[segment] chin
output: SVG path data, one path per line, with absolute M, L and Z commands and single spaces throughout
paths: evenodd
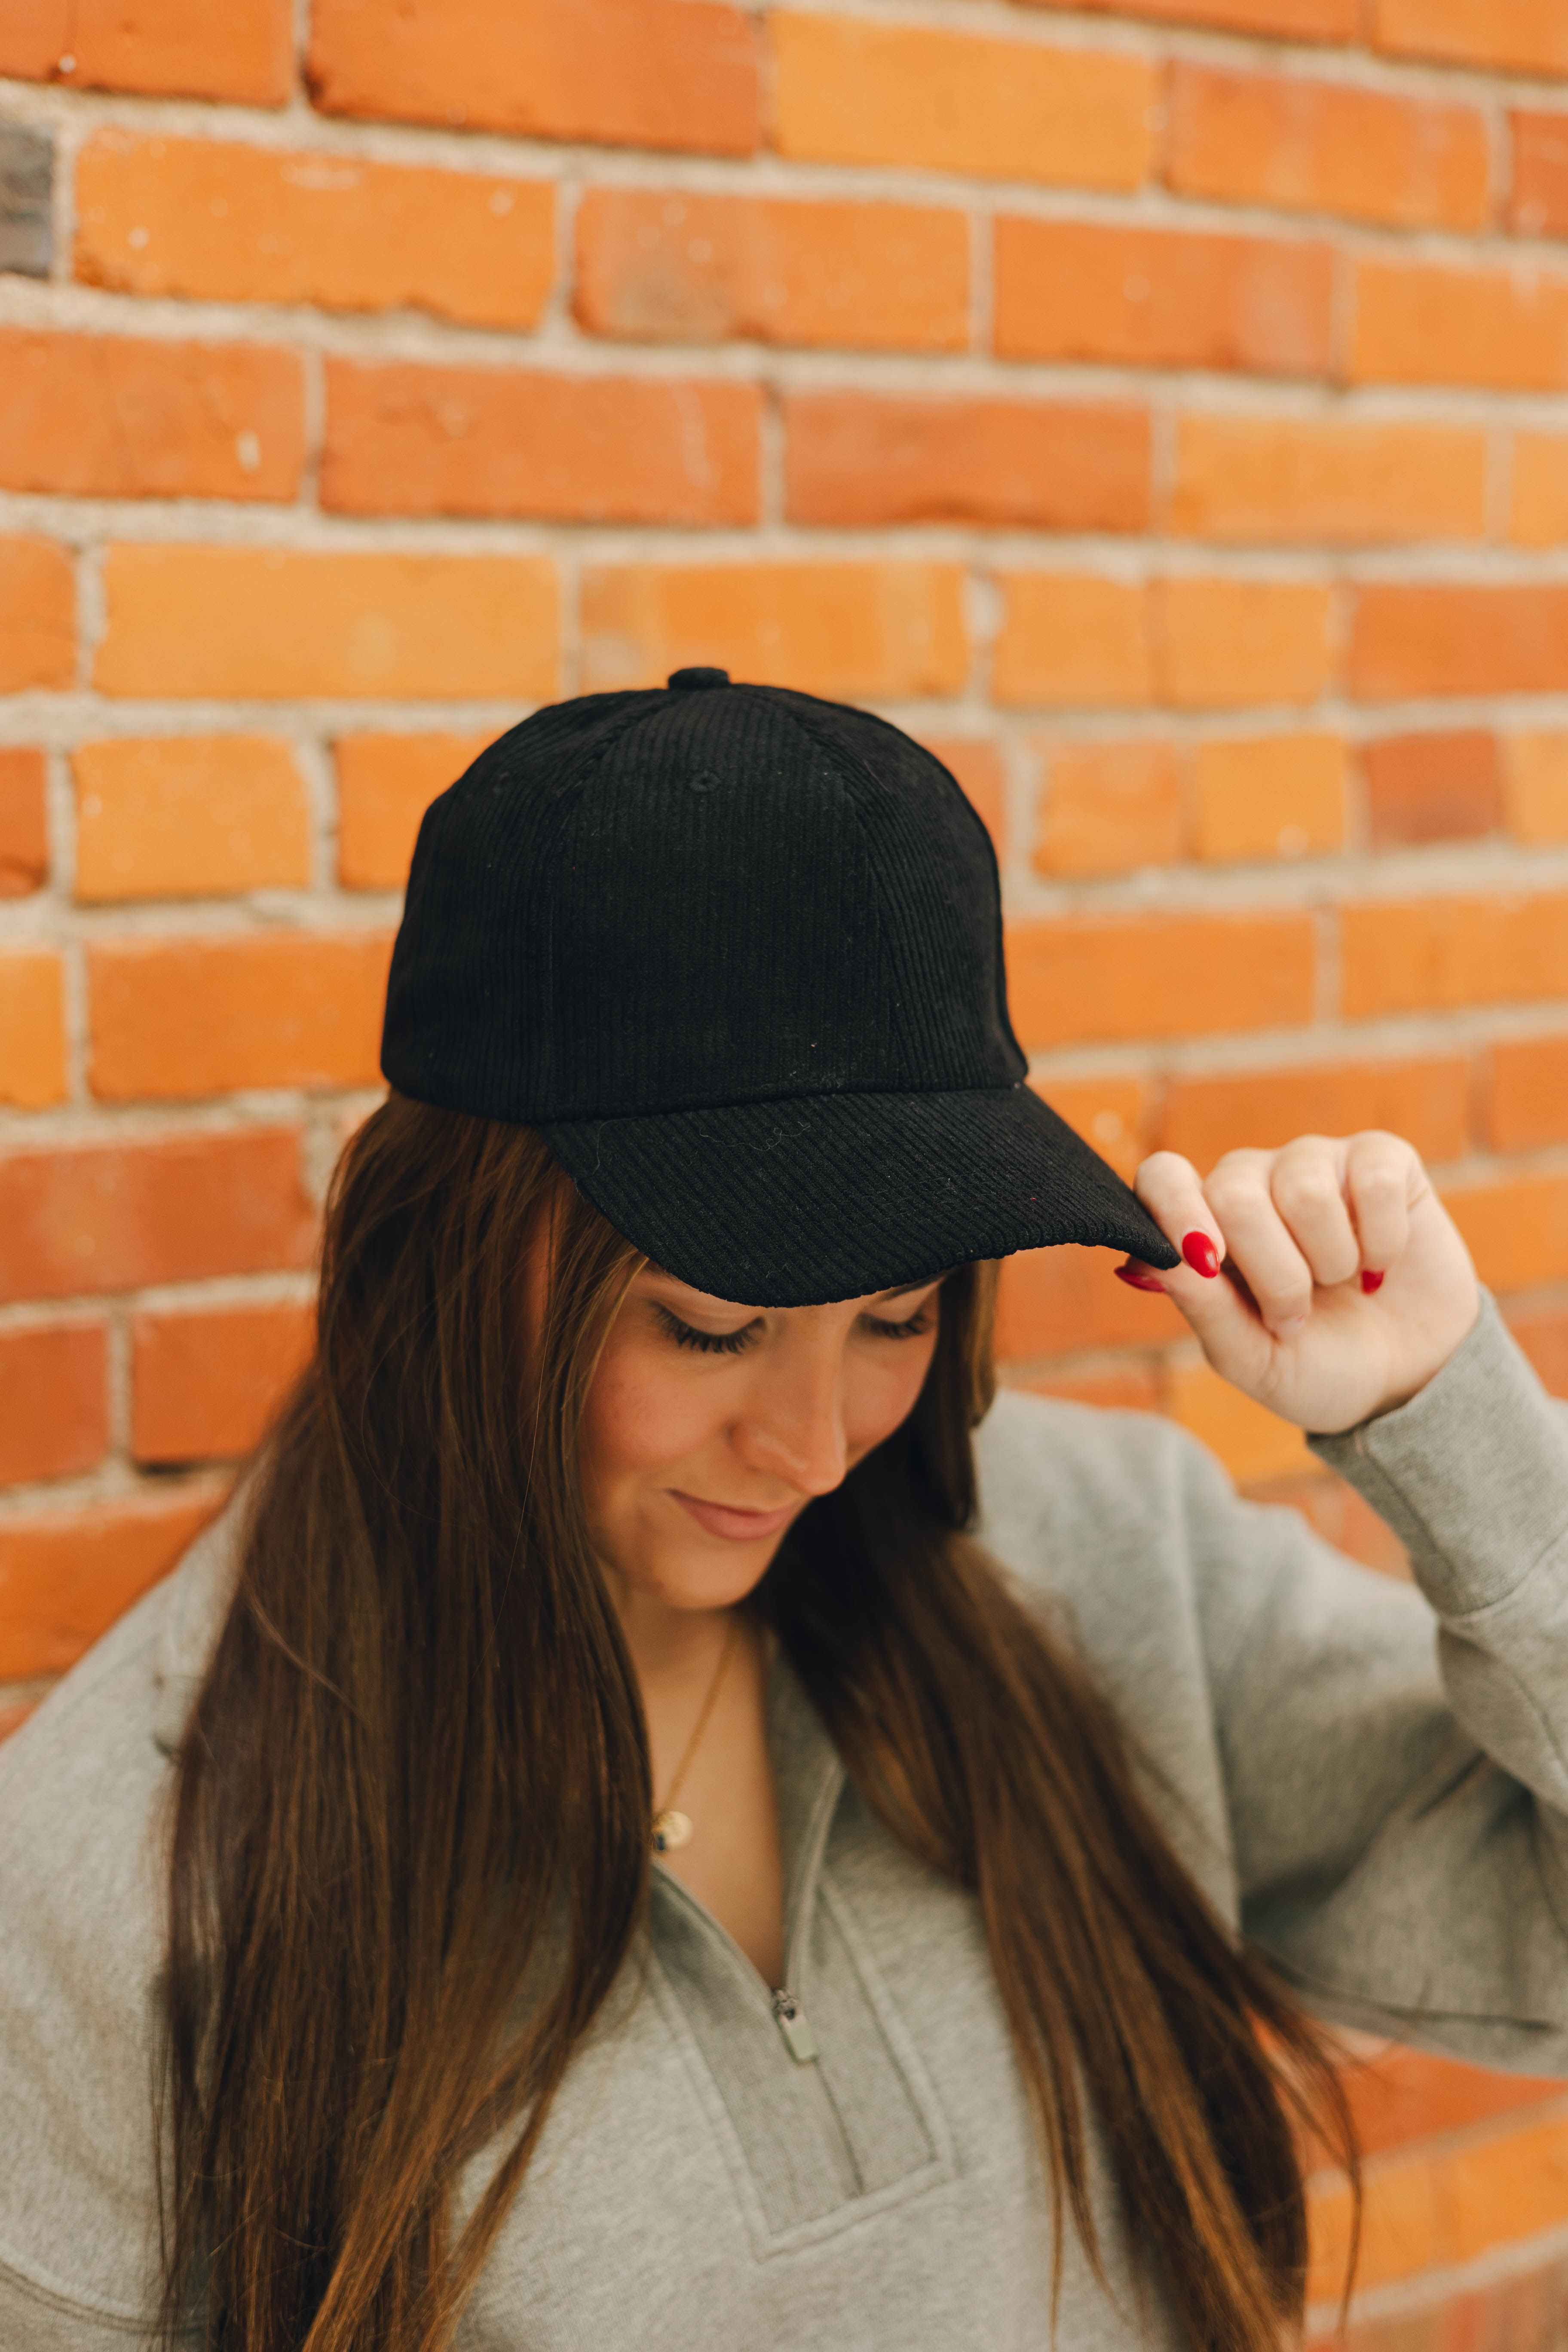
M 671 1608 L 707 1612 L 733 1606 L 747 1597 L 761 1581 L 783 1538 L 773 1538 L 755 1545 L 713 1544 L 711 1557 L 655 1558 L 626 1575 L 627 1582 Z

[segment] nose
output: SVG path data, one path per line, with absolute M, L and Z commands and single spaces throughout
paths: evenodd
M 738 1448 L 750 1465 L 788 1484 L 796 1492 L 813 1496 L 829 1493 L 843 1482 L 848 1465 L 842 1399 L 842 1347 L 826 1339 L 785 1351 L 785 1360 L 771 1364 L 763 1371 L 747 1413 L 735 1433 Z

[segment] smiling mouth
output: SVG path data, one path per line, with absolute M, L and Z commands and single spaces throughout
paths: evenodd
M 676 1490 L 668 1490 L 675 1499 L 705 1531 L 731 1541 L 762 1540 L 782 1532 L 797 1512 L 797 1504 L 767 1512 L 735 1507 L 712 1502 Z

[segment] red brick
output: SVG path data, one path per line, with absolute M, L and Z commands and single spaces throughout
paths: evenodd
M 951 771 L 986 826 L 999 861 L 1007 855 L 1005 786 L 1001 752 L 994 743 L 976 739 L 925 738 L 926 747 Z
M 10 330 L 0 333 L 0 484 L 12 489 L 110 498 L 216 498 L 249 502 L 290 500 L 298 490 L 304 457 L 303 372 L 296 353 L 238 343 L 211 345 Z
M 64 972 L 59 955 L 44 948 L 0 950 L 0 1105 L 9 1104 L 26 1110 L 42 1108 L 65 1100 L 68 1089 L 64 1012 Z
M 1558 236 L 1568 234 L 1568 113 L 1511 109 L 1509 119 L 1512 162 L 1512 181 L 1509 207 L 1509 226 L 1529 236 Z
M 1568 892 L 1349 904 L 1342 909 L 1342 1009 L 1349 1017 L 1568 996 Z
M 1144 1359 L 1131 1356 L 1100 1369 L 1071 1371 L 1037 1371 L 1005 1379 L 1005 1385 L 1030 1392 L 1089 1405 L 1100 1410 L 1127 1410 L 1151 1412 L 1160 1411 L 1163 1386 L 1155 1364 Z
M 198 897 L 310 883 L 311 867 L 311 821 L 305 782 L 288 743 L 266 737 L 123 738 L 79 746 L 72 756 L 77 811 L 76 897 L 86 903 L 153 897 Z
M 738 339 L 784 345 L 922 351 L 960 351 L 969 344 L 969 227 L 963 213 L 904 205 L 709 194 L 693 191 L 602 188 L 587 191 L 577 214 L 576 320 L 590 333 L 635 341 L 709 343 Z
M 18 1153 L 0 1160 L 0 1300 L 39 1299 L 110 1292 L 222 1275 L 299 1268 L 310 1265 L 315 1245 L 316 1216 L 301 1185 L 299 1134 L 287 1129 L 195 1135 Z
M 282 1400 L 311 1357 L 314 1341 L 314 1311 L 307 1305 L 280 1304 L 198 1313 L 140 1314 L 132 1322 L 132 1455 L 141 1464 L 163 1465 L 240 1457 L 259 1442 Z
M 1155 689 L 1147 584 L 1077 572 L 1043 574 L 1019 572 L 1002 574 L 1003 619 L 994 651 L 992 690 L 995 702 L 1011 707 L 1139 708 L 1153 701 Z
M 133 8 L 121 0 L 17 0 L 0 16 L 0 74 L 32 79 L 58 79 L 70 87 L 211 99 L 267 106 L 284 103 L 291 85 L 292 12 L 289 0 L 226 0 L 220 9 L 205 0 L 139 0 Z
M 727 668 L 737 679 L 785 685 L 836 698 L 869 699 L 955 694 L 966 683 L 968 654 L 961 566 L 942 562 L 815 562 L 687 565 L 636 564 L 591 566 L 583 578 L 583 684 L 586 690 L 656 686 L 679 666 L 710 665 Z
M 1245 1147 L 1275 1150 L 1304 1132 L 1343 1137 L 1375 1127 L 1406 1138 L 1427 1161 L 1440 1163 L 1463 1157 L 1468 1142 L 1468 1070 L 1463 1056 L 1448 1055 L 1427 1059 L 1299 1065 L 1171 1079 L 1157 1135 L 1159 1148 L 1181 1153 L 1205 1174 L 1228 1150 Z
M 1568 436 L 1521 432 L 1513 437 L 1511 448 L 1509 535 L 1516 544 L 1535 549 L 1552 547 L 1568 541 Z
M 36 688 L 63 688 L 74 685 L 76 667 L 74 572 L 68 553 L 52 542 L 36 537 L 0 538 L 0 693 Z
M 1350 364 L 1352 381 L 1485 386 L 1503 390 L 1559 390 L 1568 382 L 1568 277 L 1518 261 L 1504 267 L 1363 257 L 1354 266 L 1354 320 Z
M 1568 22 L 1557 0 L 1373 0 L 1372 32 L 1374 45 L 1384 50 L 1455 63 L 1512 68 L 1525 72 L 1568 73 Z
M 1483 1121 L 1485 1139 L 1491 1150 L 1502 1152 L 1527 1151 L 1568 1140 L 1568 1035 L 1499 1040 L 1491 1047 Z
M 1215 862 L 1295 857 L 1323 854 L 1343 846 L 1346 818 L 1346 750 L 1341 738 L 1316 731 L 1250 739 L 1214 738 L 1197 747 L 1194 774 L 1194 849 L 1199 858 Z
M 768 21 L 773 54 L 775 142 L 781 153 L 794 159 L 959 171 L 966 174 L 1130 190 L 1142 183 L 1152 161 L 1157 86 L 1152 62 L 1130 53 L 1060 48 L 925 26 L 774 11 Z
M 1076 1080 L 1053 1077 L 1035 1085 L 1035 1090 L 1131 1184 L 1148 1149 L 1151 1088 L 1142 1077 L 1109 1075 Z
M 557 689 L 558 607 L 554 566 L 545 558 L 168 545 L 112 545 L 103 560 L 109 625 L 97 660 L 96 685 L 110 695 L 190 698 L 343 697 L 550 698 Z
M 1332 348 L 1333 259 L 1331 248 L 1320 243 L 1091 223 L 1002 217 L 995 228 L 995 349 L 1003 357 L 1248 371 L 1264 374 L 1319 376 L 1330 368 Z
M 1352 694 L 1366 703 L 1424 697 L 1560 692 L 1568 687 L 1568 587 L 1549 582 L 1530 585 L 1441 584 L 1412 585 L 1379 583 L 1361 587 L 1353 608 L 1347 677 Z
M 381 931 L 353 934 L 257 933 L 215 940 L 137 940 L 95 945 L 88 954 L 92 1091 L 102 1100 L 199 1097 L 243 1087 L 374 1086 L 379 1079 L 379 1041 L 391 940 Z
M 796 523 L 848 526 L 935 520 L 1048 530 L 1134 531 L 1146 528 L 1150 514 L 1150 425 L 1144 410 L 1121 404 L 1073 405 L 1017 400 L 966 399 L 826 391 L 785 395 L 785 513 Z
M 49 860 L 47 814 L 47 770 L 43 751 L 26 748 L 0 749 L 0 898 L 27 895 L 40 887 L 47 877 Z
M 1317 699 L 1330 680 L 1330 591 L 1313 583 L 1176 576 L 1154 583 L 1151 596 L 1156 671 L 1163 699 L 1188 709 L 1273 703 L 1310 703 Z
M 1480 1279 L 1500 1294 L 1568 1278 L 1568 1175 L 1553 1173 L 1511 1177 L 1497 1182 L 1444 1190 L 1444 1201 L 1471 1251 Z
M 112 1505 L 79 1511 L 0 1519 L 0 1675 L 13 1678 L 64 1672 L 145 1591 L 169 1571 L 222 1504 L 222 1490 L 205 1486 L 174 1499 Z
M 1169 79 L 1168 182 L 1184 194 L 1295 210 L 1322 211 L 1397 226 L 1482 227 L 1489 218 L 1489 167 L 1486 119 L 1475 107 L 1427 102 L 1343 83 L 1310 81 L 1296 76 L 1234 71 L 1177 62 Z
M 760 139 L 758 56 L 753 30 L 741 9 L 710 0 L 419 0 L 389 15 L 380 0 L 314 0 L 307 78 L 314 103 L 323 112 L 508 131 L 531 137 L 740 155 L 752 152 Z
M 1231 543 L 1302 542 L 1337 544 L 1485 537 L 1487 530 L 1487 436 L 1481 430 L 1405 420 L 1394 424 L 1191 413 L 1178 419 L 1175 476 L 1170 497 L 1169 527 L 1178 534 Z
M 339 880 L 344 887 L 357 889 L 401 889 L 405 884 L 421 819 L 429 803 L 461 775 L 491 739 L 486 735 L 364 735 L 342 738 L 335 746 L 338 789 Z
M 1168 1298 L 1131 1288 L 1113 1277 L 1120 1255 L 1106 1250 L 1067 1244 L 1015 1255 L 1004 1262 L 998 1302 L 995 1348 L 1000 1362 L 1009 1364 L 1121 1346 L 1151 1348 L 1184 1336 L 1189 1328 Z
M 1037 872 L 1047 877 L 1079 877 L 1122 872 L 1142 866 L 1173 862 L 1181 856 L 1184 842 L 1186 798 L 1181 753 L 1173 742 L 1154 737 L 1062 746 L 1050 751 L 1040 835 L 1032 861 Z
M 1486 835 L 1499 829 L 1503 820 L 1501 753 L 1496 737 L 1485 730 L 1451 732 L 1403 735 L 1370 740 L 1361 747 L 1370 843 L 1374 849 Z
M 760 394 L 750 384 L 522 373 L 508 369 L 327 362 L 328 406 L 319 497 L 324 509 L 350 513 L 536 517 L 546 520 L 692 525 L 746 524 L 758 520 Z
M 1013 1021 L 1021 1044 L 1030 1052 L 1076 1043 L 1246 1030 L 1311 1019 L 1315 954 L 1312 921 L 1306 914 L 1235 915 L 1084 916 L 1015 923 L 1008 929 L 1007 952 Z
M 1515 735 L 1506 741 L 1504 761 L 1504 796 L 1508 828 L 1516 839 L 1531 844 L 1568 842 L 1568 733 L 1559 730 Z
M 1510 1330 L 1550 1393 L 1568 1399 L 1568 1307 L 1510 1308 L 1506 1318 Z
M 0 1485 L 68 1476 L 89 1470 L 103 1456 L 109 1443 L 106 1326 L 98 1322 L 7 1331 L 0 1335 Z
M 332 151 L 283 150 L 208 140 L 148 137 L 114 128 L 99 132 L 87 142 L 78 164 L 75 276 L 90 284 L 146 295 L 314 305 L 352 312 L 412 308 L 471 325 L 527 329 L 536 325 L 554 277 L 555 192 L 548 182 L 381 162 Z
M 1116 16 L 1261 34 L 1304 41 L 1345 41 L 1354 39 L 1361 25 L 1361 0 L 1089 0 L 1089 10 Z M 1083 0 L 1025 0 L 1025 4 L 1046 7 L 1068 7 L 1080 12 Z

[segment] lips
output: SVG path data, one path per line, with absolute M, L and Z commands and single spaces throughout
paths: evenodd
M 798 1506 L 793 1504 L 781 1509 L 766 1512 L 740 1508 L 713 1502 L 676 1490 L 669 1490 L 674 1497 L 704 1531 L 726 1540 L 745 1542 L 765 1539 L 783 1532 L 795 1515 Z

